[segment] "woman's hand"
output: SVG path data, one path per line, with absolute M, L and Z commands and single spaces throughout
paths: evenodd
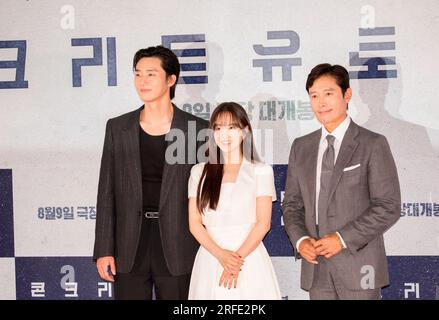
M 223 270 L 222 274 L 220 279 L 219 286 L 224 286 L 224 288 L 226 288 L 231 289 L 232 287 L 235 288 L 237 287 L 237 284 L 239 272 L 235 273 L 230 273 L 225 270 Z
M 221 249 L 217 257 L 218 260 L 226 272 L 227 272 L 231 274 L 235 274 L 239 273 L 240 270 L 242 265 L 243 265 L 244 261 L 240 255 L 235 252 L 229 250 Z

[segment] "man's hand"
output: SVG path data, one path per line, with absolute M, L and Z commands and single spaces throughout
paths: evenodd
M 317 260 L 316 262 L 317 255 L 316 251 L 314 245 L 315 247 L 316 240 L 313 238 L 306 238 L 300 242 L 299 247 L 298 249 L 300 254 L 304 259 L 310 263 L 314 264 L 318 264 Z
M 114 276 L 112 275 L 116 275 L 116 270 L 114 257 L 110 256 L 106 256 L 104 257 L 98 258 L 96 263 L 99 274 L 102 279 L 107 281 L 114 282 Z M 110 269 L 112 274 L 111 276 L 108 272 L 108 266 L 110 266 Z
M 336 233 L 332 233 L 326 235 L 322 238 L 315 242 L 315 245 L 314 245 L 317 255 L 323 256 L 327 259 L 331 258 L 332 257 L 342 251 L 343 247 L 341 241 L 339 237 Z

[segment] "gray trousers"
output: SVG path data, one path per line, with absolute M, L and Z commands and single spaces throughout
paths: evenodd
M 317 257 L 318 264 L 315 266 L 313 282 L 312 286 L 309 292 L 311 300 L 381 300 L 381 289 L 351 290 L 346 288 L 340 279 L 338 278 L 336 273 L 332 273 L 329 267 L 326 259 L 322 255 Z M 319 229 L 316 225 L 317 232 L 319 235 Z
M 351 290 L 346 288 L 340 279 L 338 279 L 337 274 L 331 272 L 326 261 L 326 258 L 322 257 L 317 258 L 318 263 L 315 267 L 313 283 L 309 292 L 311 300 L 381 300 L 381 288 L 362 290 Z

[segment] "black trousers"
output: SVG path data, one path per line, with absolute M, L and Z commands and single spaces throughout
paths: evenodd
M 134 265 L 130 273 L 120 274 L 116 274 L 114 286 L 116 300 L 151 300 L 154 298 L 153 291 L 157 300 L 187 300 L 190 281 L 190 274 L 178 276 L 173 276 L 168 270 L 164 256 L 161 242 L 158 219 L 150 219 L 144 218 L 141 227 L 141 234 Z

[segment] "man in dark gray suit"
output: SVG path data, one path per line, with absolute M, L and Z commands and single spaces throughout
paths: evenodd
M 199 245 L 189 232 L 188 223 L 188 207 L 187 186 L 191 168 L 197 160 L 197 152 L 204 142 L 203 129 L 207 128 L 208 122 L 183 111 L 172 104 L 180 69 L 178 59 L 172 51 L 160 46 L 138 50 L 134 57 L 133 64 L 136 91 L 144 104 L 141 108 L 108 121 L 106 131 L 101 164 L 98 192 L 94 255 L 100 276 L 105 280 L 115 282 L 115 299 L 152 299 L 152 289 L 154 285 L 156 299 L 187 299 L 191 270 Z
M 400 190 L 396 167 L 389 146 L 385 137 L 359 126 L 352 121 L 347 113 L 348 104 L 352 95 L 347 70 L 340 65 L 320 64 L 313 68 L 308 77 L 306 85 L 312 108 L 323 128 L 295 140 L 291 147 L 284 199 L 282 207 L 286 231 L 295 249 L 296 257 L 302 257 L 301 287 L 309 292 L 311 299 L 380 299 L 381 288 L 389 284 L 387 261 L 382 234 L 400 218 Z

